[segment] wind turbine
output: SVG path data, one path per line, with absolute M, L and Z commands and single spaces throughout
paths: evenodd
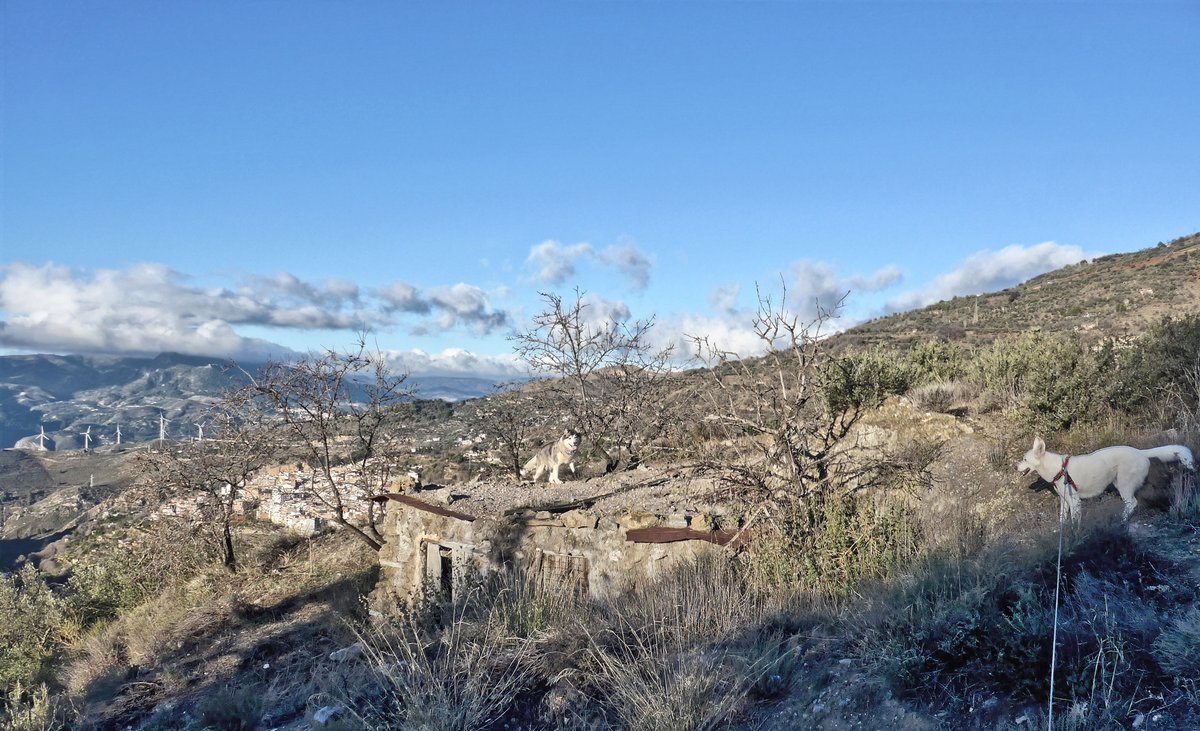
M 46 435 L 44 429 L 44 425 L 40 425 L 39 443 L 39 447 L 42 451 L 46 451 L 45 445 Z
M 196 423 L 195 425 L 198 430 L 198 436 L 197 441 L 202 443 L 203 439 L 203 423 Z
M 116 428 L 116 444 L 119 445 L 121 444 L 121 428 L 119 423 Z
M 165 418 L 165 413 L 160 412 L 159 447 L 162 448 L 166 434 L 166 426 L 169 422 Z
M 85 446 L 84 450 L 85 452 L 90 450 L 90 442 L 91 438 L 90 433 L 91 429 L 91 425 L 89 425 L 84 435 L 85 441 Z

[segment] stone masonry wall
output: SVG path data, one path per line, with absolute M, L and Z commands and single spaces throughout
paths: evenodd
M 501 568 L 532 568 L 543 582 L 565 582 L 569 588 L 598 597 L 613 593 L 626 584 L 651 579 L 679 564 L 723 548 L 705 540 L 684 540 L 667 543 L 641 543 L 628 540 L 628 530 L 658 526 L 709 528 L 707 518 L 681 516 L 665 517 L 644 513 L 628 513 L 604 518 L 578 509 L 560 514 L 530 511 L 517 516 L 483 516 L 471 521 L 438 514 L 394 501 L 388 504 L 383 529 L 387 541 L 380 554 L 381 575 L 372 603 L 394 606 L 409 601 L 426 581 L 457 587 L 469 575 L 486 575 Z M 448 566 L 453 576 L 442 578 Z

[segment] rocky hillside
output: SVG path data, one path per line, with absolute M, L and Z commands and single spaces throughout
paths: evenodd
M 839 336 L 845 344 L 916 343 L 932 336 L 975 344 L 990 342 L 999 336 L 1038 327 L 1059 332 L 1075 331 L 1088 338 L 1135 335 L 1164 317 L 1200 313 L 1200 234 L 1193 234 L 1130 253 L 1109 255 L 1056 270 L 1001 291 L 974 296 L 958 297 L 917 310 L 895 314 L 864 323 Z

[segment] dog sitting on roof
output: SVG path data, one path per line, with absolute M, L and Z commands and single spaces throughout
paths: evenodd
M 1032 447 L 1014 467 L 1024 475 L 1035 472 L 1055 490 L 1060 498 L 1060 520 L 1071 516 L 1077 523 L 1080 518 L 1081 498 L 1090 498 L 1099 495 L 1111 484 L 1115 486 L 1124 503 L 1123 519 L 1127 521 L 1137 505 L 1135 494 L 1145 483 L 1150 467 L 1150 458 L 1166 462 L 1178 462 L 1186 471 L 1195 472 L 1196 466 L 1192 452 L 1184 445 L 1170 445 L 1142 450 L 1127 446 L 1114 446 L 1101 449 L 1089 454 L 1072 457 L 1048 451 L 1041 437 L 1035 437 Z
M 532 472 L 532 481 L 536 482 L 544 472 L 549 472 L 548 482 L 554 484 L 561 484 L 559 477 L 559 468 L 567 463 L 573 476 L 577 474 L 574 457 L 581 440 L 580 434 L 572 430 L 566 430 L 560 439 L 541 448 L 524 466 L 521 471 L 521 476 L 525 477 Z

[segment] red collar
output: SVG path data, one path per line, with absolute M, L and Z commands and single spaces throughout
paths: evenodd
M 1069 456 L 1064 456 L 1061 469 L 1059 471 L 1050 481 L 1053 484 L 1057 484 L 1057 481 L 1061 478 L 1065 478 L 1065 484 L 1073 491 L 1077 492 L 1078 489 L 1074 481 L 1068 473 Z

